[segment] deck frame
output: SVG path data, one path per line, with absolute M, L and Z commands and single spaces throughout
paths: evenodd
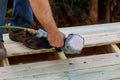
M 58 59 L 53 61 L 38 62 L 26 64 L 14 65 L 11 66 L 8 58 L 1 60 L 0 61 L 0 66 L 4 66 L 2 67 L 0 67 L 0 80 L 57 80 L 89 80 L 120 80 L 120 49 L 118 45 L 120 42 L 120 26 L 119 28 L 120 23 L 111 23 L 109 24 L 103 24 L 84 26 L 80 26 L 68 28 L 60 28 L 60 31 L 66 34 L 66 36 L 72 32 L 72 33 L 76 34 L 80 34 L 85 39 L 84 48 L 99 46 L 107 46 L 103 49 L 98 50 L 102 52 L 106 52 L 105 54 L 96 55 L 92 55 L 83 57 L 73 58 L 67 58 L 64 52 L 56 52 L 53 48 L 51 49 L 47 49 L 33 50 L 26 47 L 21 43 L 15 42 L 10 40 L 8 36 L 8 34 L 4 34 L 5 46 L 7 50 L 8 54 L 7 52 L 8 57 L 18 56 L 25 55 L 39 54 L 41 53 L 52 52 L 55 59 Z M 112 52 L 110 53 L 106 53 L 108 52 Z M 51 58 L 51 56 L 48 57 Z

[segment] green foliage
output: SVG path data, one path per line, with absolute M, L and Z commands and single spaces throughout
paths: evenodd
M 85 17 L 87 17 L 87 13 L 89 4 L 89 1 L 87 0 L 54 0 L 50 1 L 50 2 L 53 12 L 54 16 L 58 26 L 60 27 L 63 26 L 70 26 L 83 24 Z
M 120 0 L 111 0 L 111 21 L 113 22 L 120 21 Z
M 88 15 L 89 13 L 89 8 L 90 4 L 89 1 L 91 0 L 49 0 L 55 20 L 58 26 L 58 27 L 71 26 L 81 25 L 86 24 L 90 24 L 92 23 L 91 20 Z M 111 19 L 110 21 L 113 22 L 120 21 L 120 0 L 111 0 L 111 13 L 110 11 L 111 17 L 110 15 Z M 100 24 L 100 21 L 104 22 L 105 14 L 105 5 L 107 0 L 99 0 L 99 6 L 101 5 L 101 7 L 99 7 L 98 11 L 98 17 L 104 16 L 102 18 L 98 18 L 100 19 L 99 22 Z M 12 9 L 11 10 L 13 2 L 12 1 L 14 0 L 9 0 L 9 2 L 7 14 L 6 18 L 7 18 L 6 22 L 8 22 L 9 18 L 11 17 Z M 37 19 L 35 19 L 35 23 L 37 27 L 39 25 Z

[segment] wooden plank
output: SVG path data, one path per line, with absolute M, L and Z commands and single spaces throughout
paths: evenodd
M 111 44 L 120 43 L 120 39 L 119 41 L 120 37 L 120 32 L 118 31 L 114 31 L 112 32 L 106 32 L 93 34 L 83 35 L 84 39 L 85 39 L 85 43 L 84 47 L 87 47 L 98 46 Z
M 48 56 L 48 60 L 54 60 L 63 59 L 67 59 L 66 54 L 65 56 L 64 52 L 51 52 L 53 53 L 49 53 Z
M 64 52 L 57 52 L 57 54 L 58 54 L 60 59 L 67 59 L 67 58 Z
M 120 52 L 120 48 L 115 44 L 113 44 L 111 45 L 112 49 L 111 50 L 115 52 Z
M 0 60 L 0 65 L 3 66 L 9 66 L 10 65 L 9 62 L 8 58 L 4 58 L 6 59 Z
M 120 43 L 120 23 L 111 23 L 109 24 L 100 24 L 96 25 L 82 26 L 73 27 L 65 28 L 60 28 L 60 32 L 61 31 L 66 34 L 66 36 L 71 33 L 79 34 L 83 36 L 85 40 L 85 44 L 84 47 L 89 47 L 98 46 L 112 44 L 116 43 Z M 9 40 L 8 34 L 4 34 L 5 46 L 7 50 L 9 58 L 11 56 L 27 55 L 30 54 L 44 53 L 49 52 L 55 52 L 55 50 L 53 49 L 42 49 L 36 50 L 30 49 L 22 45 L 24 44 L 20 43 Z
M 120 54 L 119 53 L 111 53 L 112 54 L 96 55 L 96 56 L 87 56 L 87 57 L 73 58 L 73 59 L 66 59 L 66 60 L 56 60 L 56 61 L 48 61 L 48 62 L 37 62 L 37 63 L 31 63 L 31 64 L 15 65 L 15 66 L 7 66 L 7 67 L 2 67 L 0 68 L 0 80 L 4 80 L 5 79 L 5 80 L 15 79 L 15 78 L 18 78 L 18 79 L 15 80 L 19 80 L 19 78 L 21 78 L 20 80 L 22 80 L 22 78 L 27 77 L 27 76 L 30 76 L 31 78 L 34 78 L 35 76 L 41 76 L 45 74 L 47 74 L 45 75 L 47 77 L 48 76 L 48 79 L 45 78 L 44 76 L 45 79 L 44 80 L 46 79 L 46 80 L 55 80 L 56 79 L 56 77 L 58 77 L 58 79 L 57 80 L 65 80 L 66 79 L 67 80 L 67 78 L 64 79 L 64 78 L 63 79 L 61 77 L 68 77 L 68 74 L 66 74 L 66 73 L 71 73 L 72 74 L 72 73 L 76 73 L 75 76 L 77 76 L 76 79 L 75 79 L 75 77 L 72 78 L 72 75 L 70 75 L 71 76 L 71 80 L 87 80 L 87 79 L 84 79 L 86 77 L 87 78 L 87 76 L 85 74 L 87 73 L 87 74 L 89 74 L 88 78 L 91 75 L 93 74 L 95 78 L 95 73 L 97 77 L 96 77 L 97 79 L 95 79 L 96 80 L 98 79 L 98 80 L 100 80 L 98 79 L 99 77 L 97 76 L 97 72 L 99 74 L 99 73 L 102 73 L 103 70 L 105 72 L 105 74 L 103 73 L 105 76 L 104 77 L 106 76 L 106 74 L 110 73 L 109 74 L 112 74 L 112 72 L 109 72 L 109 71 L 112 71 L 114 69 L 115 72 L 117 74 L 117 77 L 118 77 L 118 74 L 119 74 L 120 77 L 120 71 L 119 70 L 120 69 Z M 49 78 L 52 74 L 62 73 L 63 76 L 60 75 L 55 76 L 55 79 L 53 78 L 53 79 L 49 79 Z M 77 78 L 79 74 L 78 72 L 80 72 L 80 75 L 85 77 L 83 79 L 79 77 L 78 79 Z M 30 79 L 23 79 L 23 80 L 30 80 Z M 116 66 L 112 67 L 113 65 L 116 65 Z M 107 67 L 107 66 L 110 66 L 110 67 Z M 41 80 L 38 78 L 38 80 Z M 104 80 L 104 79 L 101 79 L 101 80 Z M 119 65 L 118 67 L 117 65 Z M 101 68 L 99 68 L 100 66 Z M 107 67 L 106 69 L 105 67 Z M 97 69 L 98 67 L 99 69 Z M 65 73 L 65 75 L 63 75 Z M 115 76 L 115 74 L 113 76 Z M 112 76 L 112 75 L 109 75 Z M 101 69 L 99 70 L 99 69 Z M 79 71 L 77 72 L 77 71 Z M 108 72 L 106 73 L 106 72 Z M 73 75 L 74 76 L 74 74 Z M 49 76 L 49 75 L 51 75 Z M 60 77 L 60 79 L 59 78 Z M 91 79 L 92 80 L 92 78 Z M 108 69 L 107 68 L 108 68 Z M 92 69 L 92 70 L 91 70 Z M 86 71 L 86 72 L 85 71 Z M 85 72 L 85 73 L 84 73 Z M 113 72 L 114 73 L 114 72 Z M 118 73 L 118 74 L 117 74 Z M 53 75 L 54 76 L 54 75 Z M 85 76 L 84 76 L 85 75 Z M 107 75 L 108 76 L 108 75 Z M 69 79 L 69 78 L 68 78 Z M 80 79 L 79 78 L 80 78 Z M 94 79 L 93 80 L 94 80 Z
M 120 43 L 120 36 L 118 36 L 120 33 L 120 32 L 112 32 L 108 33 L 102 33 L 98 35 L 99 34 L 95 34 L 87 35 L 85 37 L 85 43 L 84 47 L 89 47 L 98 46 L 111 44 L 114 43 L 112 44 L 116 43 Z M 53 49 L 42 49 L 36 50 L 30 49 L 24 46 L 23 45 L 22 43 L 14 42 L 10 43 L 5 43 L 5 46 L 7 50 L 8 54 L 8 56 L 13 56 L 26 55 L 31 54 L 42 53 L 51 52 L 55 52 L 55 50 Z M 113 37 L 112 38 L 112 39 L 109 38 Z M 7 42 L 6 40 L 5 42 Z
M 5 66 L 9 66 L 10 65 L 9 62 L 8 58 L 2 60 L 2 65 Z
M 5 43 L 5 45 L 7 52 L 7 54 L 10 58 L 10 56 L 14 56 L 27 55 L 31 54 L 44 53 L 50 52 L 54 52 L 56 51 L 52 48 L 53 49 L 40 49 L 36 50 L 28 48 L 21 43 L 13 41 L 12 43 Z M 5 42 L 7 42 L 6 40 Z
M 120 80 L 120 65 L 116 65 L 112 66 L 108 66 L 95 68 L 91 68 L 83 70 L 68 71 L 57 73 L 51 74 L 47 74 L 32 76 L 26 76 L 21 78 L 7 79 L 8 80 Z
M 67 35 L 73 33 L 84 35 L 87 34 L 93 34 L 106 32 L 119 31 L 120 29 L 120 22 L 115 22 L 117 23 L 111 23 L 101 24 L 89 25 L 79 26 L 67 27 L 63 28 L 59 28 L 59 30 Z

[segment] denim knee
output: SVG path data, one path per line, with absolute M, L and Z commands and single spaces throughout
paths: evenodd
M 32 26 L 33 22 L 33 14 L 32 9 L 30 5 L 29 0 L 23 0 L 25 1 L 21 0 L 14 0 L 13 11 L 12 18 L 10 20 L 10 24 L 13 26 L 17 26 L 28 27 Z M 11 29 L 14 30 L 16 29 Z

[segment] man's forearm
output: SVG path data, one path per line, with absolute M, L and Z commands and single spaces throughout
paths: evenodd
M 35 15 L 40 23 L 41 23 L 44 28 L 48 33 L 48 37 L 47 38 L 51 46 L 58 47 L 62 47 L 64 45 L 64 41 L 65 35 L 61 32 L 59 31 L 54 20 L 51 10 L 49 3 L 49 1 L 47 0 L 30 0 L 31 6 Z
M 45 29 L 47 32 L 52 34 L 53 32 L 53 34 L 58 31 L 56 24 L 53 17 L 49 3 L 49 1 L 47 0 L 30 0 L 30 3 L 32 7 L 34 13 L 39 21 Z

